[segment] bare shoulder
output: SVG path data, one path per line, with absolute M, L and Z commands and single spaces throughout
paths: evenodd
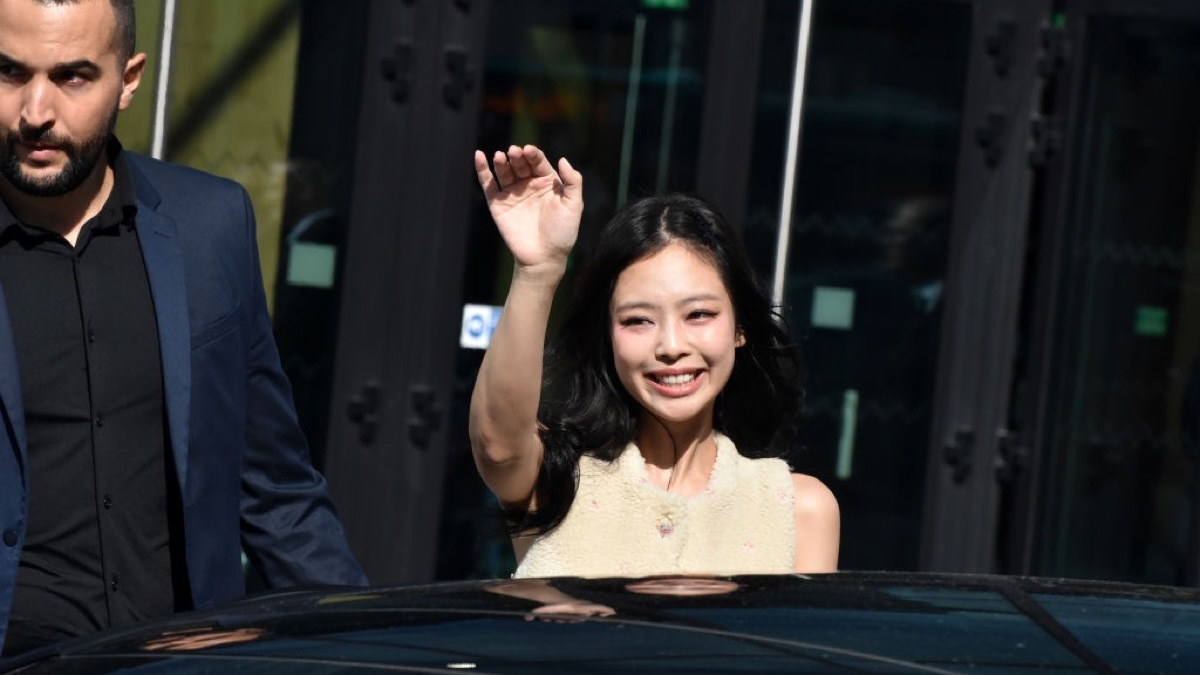
M 793 485 L 794 516 L 796 527 L 796 548 L 795 571 L 803 573 L 822 573 L 836 571 L 840 545 L 840 511 L 836 498 L 830 489 L 818 479 L 809 475 L 793 473 L 792 477 Z
M 821 481 L 813 476 L 793 472 L 792 476 L 795 515 L 798 521 L 822 521 L 832 518 L 838 518 L 839 510 L 837 501 L 831 490 Z

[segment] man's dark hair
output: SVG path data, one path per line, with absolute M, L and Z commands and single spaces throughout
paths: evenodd
M 117 26 L 114 47 L 122 64 L 134 55 L 136 47 L 136 24 L 134 0 L 110 0 L 116 16 Z
M 136 24 L 134 0 L 110 0 L 116 19 L 116 27 L 113 46 L 122 64 L 134 55 L 136 44 Z M 77 4 L 84 0 L 35 0 L 44 5 L 58 5 Z

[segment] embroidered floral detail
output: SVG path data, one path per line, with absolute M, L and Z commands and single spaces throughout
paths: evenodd
M 618 571 L 620 575 L 628 575 L 631 571 L 631 566 L 627 563 L 623 562 L 618 565 Z
M 591 501 L 590 499 L 590 506 L 593 510 L 597 510 L 597 511 L 601 509 L 601 505 L 600 504 L 596 499 L 592 499 Z
M 747 553 L 751 554 L 755 553 L 757 547 L 754 542 L 747 541 L 742 544 L 743 550 Z
M 673 524 L 669 521 L 665 521 L 667 522 L 662 522 L 657 525 L 657 529 L 660 535 L 660 537 L 664 538 L 673 534 L 674 528 Z
M 779 490 L 774 493 L 776 498 L 779 503 L 791 503 L 791 495 L 788 491 L 784 490 Z

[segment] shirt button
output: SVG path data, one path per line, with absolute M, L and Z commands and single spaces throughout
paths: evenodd
M 104 422 L 103 416 L 101 415 L 97 415 L 95 419 L 95 425 L 98 427 L 102 427 Z
M 104 495 L 102 500 L 102 504 L 105 509 L 111 509 L 113 502 L 109 495 Z
M 119 582 L 118 576 L 114 574 L 111 578 L 110 584 L 111 590 L 115 592 L 118 590 Z
M 94 332 L 89 330 L 87 336 L 87 340 L 90 344 L 95 342 L 95 334 Z
M 17 530 L 13 529 L 6 529 L 3 534 L 3 540 L 4 544 L 10 547 L 14 547 L 17 544 L 19 537 Z

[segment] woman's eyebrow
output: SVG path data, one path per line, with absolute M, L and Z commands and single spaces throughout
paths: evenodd
M 647 301 L 639 300 L 622 303 L 613 307 L 613 311 L 626 311 L 636 309 L 656 310 L 660 308 L 658 304 Z M 691 295 L 679 300 L 675 305 L 679 307 L 698 302 L 718 301 L 721 300 L 721 295 L 714 293 L 703 293 L 699 294 Z
M 721 300 L 721 295 L 714 293 L 702 293 L 689 296 L 681 300 L 678 304 L 682 305 L 685 304 L 702 301 L 708 301 Z
M 634 309 L 655 310 L 659 308 L 657 304 L 647 301 L 638 300 L 622 303 L 613 307 L 614 312 L 634 310 Z

